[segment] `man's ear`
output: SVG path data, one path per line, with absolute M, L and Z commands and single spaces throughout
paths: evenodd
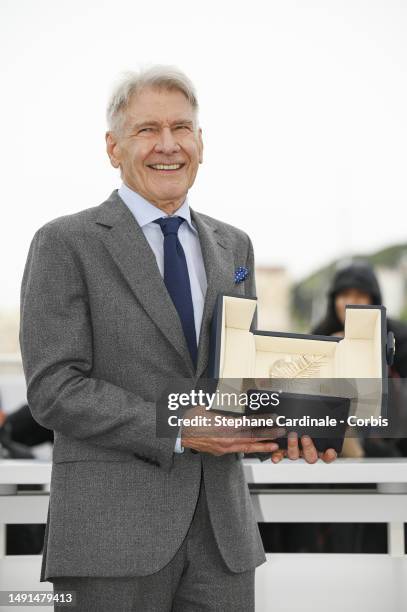
M 198 130 L 198 135 L 199 153 L 199 163 L 202 163 L 203 161 L 203 147 L 202 130 L 200 127 Z
M 114 168 L 119 168 L 120 164 L 118 153 L 118 143 L 116 138 L 113 132 L 108 131 L 105 135 L 106 145 L 106 150 L 109 157 L 111 163 Z

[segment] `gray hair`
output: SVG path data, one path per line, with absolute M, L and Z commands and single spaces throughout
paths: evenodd
M 146 88 L 163 88 L 169 90 L 177 90 L 183 93 L 193 108 L 195 117 L 197 120 L 198 110 L 198 102 L 195 87 L 189 78 L 181 71 L 173 66 L 158 65 L 135 72 L 128 72 L 124 73 L 121 79 L 117 84 L 112 93 L 107 108 L 107 118 L 108 130 L 116 132 L 122 128 L 124 113 L 133 95 Z

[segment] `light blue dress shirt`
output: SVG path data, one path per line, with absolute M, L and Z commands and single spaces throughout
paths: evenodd
M 178 237 L 184 251 L 189 275 L 194 313 L 195 328 L 197 341 L 199 339 L 207 285 L 207 280 L 202 253 L 197 230 L 192 223 L 189 205 L 186 198 L 180 208 L 176 210 L 175 215 L 184 218 L 185 222 L 181 224 L 178 233 Z M 164 237 L 160 226 L 153 222 L 157 219 L 169 216 L 123 183 L 117 193 L 132 213 L 140 227 L 155 256 L 161 276 L 164 277 Z M 183 452 L 179 436 L 176 441 L 175 452 Z

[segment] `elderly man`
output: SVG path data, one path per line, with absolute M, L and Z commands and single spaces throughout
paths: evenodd
M 274 453 L 275 463 L 283 456 L 274 442 L 244 437 L 194 436 L 190 429 L 175 430 L 172 438 L 156 436 L 156 402 L 168 379 L 189 378 L 196 380 L 205 375 L 208 359 L 209 325 L 218 292 L 255 295 L 252 243 L 244 232 L 190 209 L 187 197 L 202 159 L 203 148 L 196 95 L 189 78 L 173 68 L 157 67 L 126 77 L 113 94 L 108 109 L 107 153 L 113 166 L 120 169 L 123 184 L 101 205 L 49 222 L 36 233 L 31 246 L 23 279 L 21 302 L 21 344 L 31 410 L 38 423 L 55 431 L 52 483 L 41 579 L 54 582 L 54 589 L 76 593 L 76 610 L 104 612 L 137 610 L 143 612 L 215 610 L 248 612 L 254 608 L 254 568 L 266 560 L 242 470 L 241 453 Z M 304 457 L 311 463 L 318 459 L 312 440 L 304 440 Z M 234 286 L 234 272 L 240 265 L 250 270 L 246 281 Z M 298 442 L 292 439 L 288 453 L 291 458 L 299 457 Z M 326 462 L 335 458 L 334 451 L 327 451 L 322 457 Z

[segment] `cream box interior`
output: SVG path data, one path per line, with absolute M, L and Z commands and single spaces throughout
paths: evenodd
M 261 379 L 267 388 L 272 388 L 273 379 L 277 380 L 280 388 L 282 381 L 287 380 L 287 390 L 293 390 L 291 381 L 296 380 L 294 391 L 300 391 L 303 384 L 308 392 L 347 396 L 355 400 L 353 412 L 359 416 L 378 416 L 381 412 L 383 396 L 387 389 L 386 344 L 387 339 L 385 310 L 384 306 L 347 306 L 346 311 L 344 337 L 319 336 L 250 330 L 257 306 L 256 299 L 223 295 L 218 298 L 217 310 L 214 318 L 212 368 L 213 379 L 226 379 L 229 385 L 232 379 Z M 347 390 L 338 394 L 338 383 L 330 391 L 328 381 L 340 378 Z

